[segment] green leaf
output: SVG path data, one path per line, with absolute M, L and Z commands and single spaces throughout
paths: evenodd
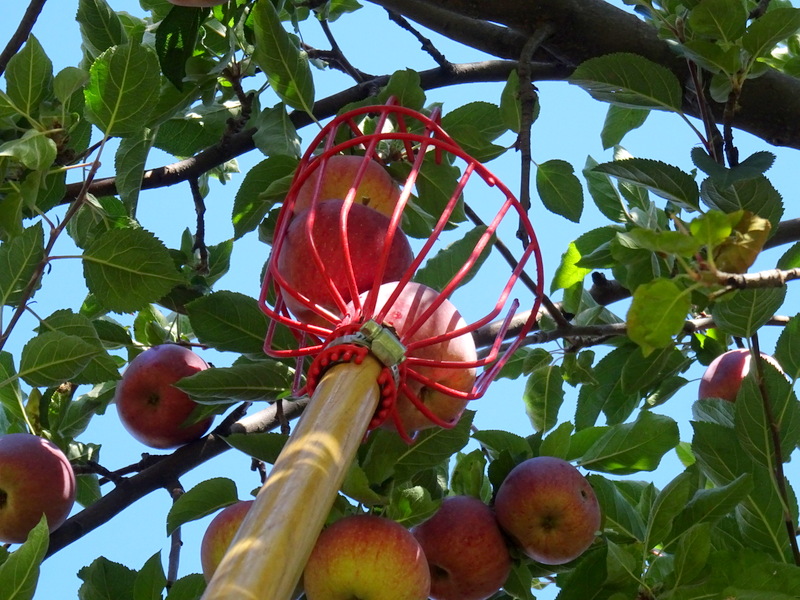
M 98 349 L 77 336 L 64 334 L 58 331 L 51 331 L 39 335 L 33 338 L 23 347 L 20 360 L 19 377 L 31 386 L 45 387 L 62 383 L 69 380 L 80 373 L 88 364 L 91 359 L 98 354 Z
M 236 401 L 273 401 L 291 387 L 294 375 L 286 364 L 276 361 L 261 361 L 251 364 L 242 364 L 205 370 L 176 382 L 174 386 L 186 392 L 198 403 L 230 403 Z
M 569 82 L 583 88 L 595 99 L 613 104 L 635 108 L 652 108 L 681 113 L 682 99 L 682 91 L 679 81 L 671 71 L 639 55 L 628 53 L 614 53 L 589 59 L 581 64 L 569 78 Z
M 413 444 L 406 447 L 394 461 L 394 467 L 395 477 L 400 480 L 408 479 L 416 473 L 439 464 L 446 460 L 454 453 L 462 449 L 469 441 L 470 428 L 474 415 L 474 411 L 465 411 L 457 425 L 451 429 L 435 428 L 425 430 L 418 434 Z
M 640 471 L 651 471 L 655 470 L 664 454 L 676 446 L 679 441 L 678 425 L 671 418 L 642 410 L 635 422 L 618 425 L 609 428 L 583 455 L 579 464 L 587 469 L 621 475 L 634 473 Z
M 587 188 L 596 206 L 605 217 L 614 222 L 624 223 L 627 219 L 627 215 L 623 201 L 619 193 L 612 183 L 609 176 L 594 170 L 598 163 L 590 156 L 588 156 L 585 164 L 582 173 L 586 181 Z
M 753 472 L 754 466 L 753 461 L 743 449 L 732 427 L 728 427 L 715 423 L 694 421 L 690 423 L 694 431 L 692 442 L 692 450 L 703 473 L 714 483 L 719 486 L 725 485 L 733 481 L 743 473 Z
M 440 505 L 440 501 L 432 498 L 429 490 L 421 486 L 395 486 L 392 490 L 392 494 L 385 511 L 384 516 L 397 522 L 408 528 L 412 527 L 430 518 L 436 511 Z
M 166 600 L 198 600 L 206 587 L 206 582 L 203 575 L 198 573 L 194 573 L 183 577 L 174 582 L 169 589 Z
M 564 421 L 554 429 L 543 439 L 539 450 L 541 455 L 552 456 L 567 460 L 570 455 L 571 439 L 571 435 L 573 431 L 573 427 L 572 423 Z
M 451 476 L 450 489 L 453 494 L 471 496 L 485 501 L 490 499 L 492 493 L 488 488 L 488 480 L 485 475 L 487 460 L 481 449 L 476 449 L 466 454 L 457 453 L 455 465 Z
M 167 15 L 157 26 L 155 40 L 155 45 L 158 58 L 161 69 L 166 78 L 178 89 L 183 89 L 183 79 L 186 74 L 186 63 L 193 55 L 198 36 L 201 26 L 207 15 L 206 11 L 188 7 L 174 6 Z
M 237 292 L 225 291 L 217 291 L 191 302 L 186 307 L 190 321 L 199 341 L 216 349 L 250 354 L 263 355 L 263 347 L 268 325 L 267 317 L 259 309 L 257 300 Z
M 278 13 L 271 2 L 258 2 L 253 10 L 255 40 L 253 58 L 256 64 L 264 71 L 273 90 L 285 103 L 293 108 L 302 110 L 311 115 L 314 101 L 314 85 L 307 56 L 300 52 L 295 42 L 284 29 Z
M 516 133 L 520 131 L 522 118 L 521 109 L 521 105 L 519 97 L 519 75 L 517 70 L 512 70 L 510 73 L 501 93 L 500 102 L 500 113 L 502 121 L 507 128 Z M 536 107 L 538 113 L 538 100 Z
M 300 139 L 293 123 L 289 117 L 284 104 L 280 103 L 277 106 L 263 110 L 257 117 L 255 123 L 256 131 L 253 136 L 253 141 L 258 149 L 268 157 L 285 156 L 299 158 L 301 154 Z
M 726 485 L 698 490 L 673 521 L 673 529 L 671 537 L 688 529 L 694 524 L 703 522 L 714 523 L 732 512 L 735 507 L 752 491 L 752 478 L 750 474 L 744 473 Z
M 413 280 L 440 291 L 456 276 L 473 253 L 477 250 L 479 241 L 486 231 L 486 226 L 478 226 L 467 232 L 464 237 L 443 248 L 434 256 L 428 259 L 424 266 L 415 273 Z M 458 288 L 472 280 L 490 254 L 495 238 L 492 234 L 484 242 L 484 246 L 474 263 L 459 282 Z
M 688 530 L 679 538 L 675 550 L 674 572 L 676 585 L 690 582 L 694 580 L 703 572 L 711 550 L 711 542 L 710 525 L 706 523 L 699 523 Z
M 10 417 L 16 418 L 20 423 L 24 423 L 25 417 L 23 410 L 23 398 L 14 364 L 14 358 L 11 353 L 4 351 L 0 351 L 0 415 L 2 415 L 4 407 Z
M 135 216 L 147 157 L 153 145 L 153 136 L 150 129 L 143 127 L 130 136 L 121 140 L 115 156 L 115 167 L 117 191 L 127 210 L 128 214 Z
M 5 561 L 0 564 L 0 600 L 32 600 L 35 592 L 39 574 L 40 565 L 48 548 L 49 542 L 49 536 L 46 519 L 44 515 L 39 522 L 30 532 L 26 541 L 15 551 L 8 555 Z
M 168 251 L 152 233 L 142 229 L 121 229 L 108 231 L 97 238 L 87 247 L 83 255 L 84 275 L 89 289 L 107 309 L 117 312 L 131 312 L 137 310 L 167 294 L 174 286 L 184 281 L 177 271 Z
M 786 286 L 776 288 L 763 288 L 738 290 L 724 296 L 716 301 L 711 309 L 713 318 L 718 328 L 728 334 L 739 337 L 749 337 L 756 333 L 775 313 L 783 304 L 786 293 Z
M 574 285 L 582 282 L 593 269 L 576 266 L 578 262 L 583 256 L 574 241 L 569 244 L 566 253 L 562 254 L 561 261 L 553 277 L 551 284 L 551 293 L 559 289 L 568 289 Z
M 800 27 L 800 8 L 778 7 L 769 11 L 751 23 L 742 39 L 742 47 L 754 58 L 768 56 L 772 51 L 775 45 L 795 34 Z
M 466 125 L 473 127 L 488 141 L 493 141 L 509 129 L 502 121 L 499 107 L 493 103 L 482 101 L 475 101 L 463 105 L 452 110 L 442 117 L 441 124 L 444 130 L 450 132 L 452 128 L 456 128 Z
M 365 472 L 355 460 L 350 466 L 341 487 L 341 492 L 345 495 L 355 500 L 360 503 L 368 506 L 381 505 L 385 505 L 389 502 L 388 498 L 376 492 L 370 487 L 370 483 Z
M 0 145 L 0 156 L 12 157 L 27 168 L 34 170 L 44 170 L 51 166 L 57 155 L 57 149 L 54 141 L 44 133 L 29 129 L 21 138 L 12 140 Z M 27 197 L 26 204 L 35 204 L 35 198 Z
M 627 344 L 611 351 L 598 362 L 594 369 L 594 374 L 597 380 L 596 384 L 580 386 L 575 419 L 576 431 L 593 426 L 602 411 L 612 412 L 613 408 L 628 407 L 623 413 L 632 411 L 640 399 L 637 394 L 630 394 L 623 391 L 620 374 L 631 354 L 637 351 L 637 347 L 632 344 Z M 622 420 L 628 417 L 624 415 Z
M 632 353 L 620 373 L 623 391 L 633 393 L 643 393 L 651 389 L 656 388 L 658 384 L 665 380 L 681 368 L 688 366 L 688 361 L 681 352 L 674 347 L 670 346 L 645 356 L 640 352 Z
M 729 77 L 737 73 L 742 67 L 742 53 L 737 44 L 724 48 L 719 44 L 703 39 L 695 39 L 684 42 L 680 48 L 680 52 L 699 66 L 715 74 L 723 73 Z
M 163 591 L 167 583 L 166 576 L 161 562 L 160 551 L 148 559 L 136 576 L 133 593 L 133 600 L 161 600 Z
M 672 527 L 673 520 L 683 510 L 696 488 L 695 477 L 690 473 L 685 471 L 668 483 L 657 495 L 649 516 L 645 537 L 644 548 L 651 549 L 658 545 L 666 545 L 670 542 L 667 537 Z
M 92 57 L 96 57 L 109 48 L 126 43 L 127 38 L 122 23 L 118 16 L 105 0 L 79 0 L 78 9 L 76 19 L 79 23 L 83 41 L 83 46 Z
M 44 233 L 41 220 L 33 225 L 25 229 L 22 234 L 0 245 L 0 305 L 16 306 L 23 298 L 23 292 L 33 276 L 37 266 L 44 259 Z
M 264 433 L 236 434 L 230 434 L 224 438 L 229 445 L 247 454 L 252 457 L 269 464 L 273 465 L 288 439 L 288 435 L 279 433 L 269 432 Z
M 166 536 L 170 535 L 179 527 L 188 522 L 202 518 L 215 512 L 219 509 L 232 504 L 238 500 L 238 494 L 235 482 L 229 478 L 218 477 L 203 481 L 181 495 L 173 504 L 168 512 L 166 526 Z
M 609 529 L 632 540 L 644 541 L 645 524 L 641 516 L 634 506 L 620 491 L 616 483 L 596 474 L 589 474 L 587 478 L 593 489 L 600 505 L 604 521 L 604 528 Z
M 601 139 L 604 149 L 611 148 L 620 144 L 625 135 L 632 130 L 641 126 L 645 122 L 650 110 L 625 107 L 612 104 L 609 107 L 601 133 Z
M 744 34 L 748 18 L 748 14 L 743 3 L 738 0 L 701 0 L 690 12 L 688 22 L 692 30 L 696 33 L 710 38 L 714 40 L 729 43 L 736 41 Z
M 646 356 L 656 349 L 666 347 L 673 343 L 673 337 L 681 331 L 691 305 L 690 294 L 685 290 L 681 290 L 671 279 L 659 279 L 641 285 L 635 290 L 632 302 L 627 315 L 628 336 L 641 347 L 642 353 Z
M 394 96 L 397 100 L 399 105 L 417 110 L 422 110 L 425 102 L 425 93 L 420 84 L 421 81 L 419 73 L 413 69 L 405 69 L 396 71 L 391 75 L 386 85 L 381 90 L 377 97 L 378 103 L 385 103 L 390 97 Z
M 774 355 L 789 378 L 793 380 L 800 378 L 800 315 L 796 315 L 789 320 L 778 338 Z
M 523 375 L 528 375 L 538 368 L 546 365 L 552 363 L 552 355 L 547 351 L 542 348 L 521 347 L 516 350 L 500 371 L 497 377 L 503 377 L 511 379 L 515 379 Z
M 52 92 L 53 74 L 53 66 L 36 37 L 31 34 L 23 48 L 9 59 L 5 74 L 7 85 L 6 93 L 13 102 L 16 108 L 32 118 L 38 116 L 40 104 L 49 97 Z
M 85 90 L 86 108 L 86 118 L 100 129 L 108 136 L 120 136 L 133 135 L 140 132 L 143 124 L 148 122 L 160 90 L 160 83 L 158 59 L 153 50 L 139 44 L 124 44 L 109 48 L 100 55 L 90 68 L 90 80 Z
M 490 455 L 495 457 L 504 451 L 508 451 L 514 459 L 518 459 L 517 463 L 528 458 L 532 457 L 531 448 L 527 440 L 519 435 L 510 432 L 499 430 L 487 430 L 476 431 L 472 434 L 472 438 L 479 442 L 482 446 L 490 451 Z
M 78 572 L 78 576 L 83 582 L 78 592 L 80 600 L 134 600 L 133 592 L 137 575 L 136 571 L 118 563 L 113 562 L 101 556 L 93 561 L 89 566 L 81 568 Z
M 270 209 L 278 202 L 282 202 L 289 189 L 288 185 L 297 166 L 298 162 L 295 158 L 283 155 L 269 157 L 254 166 L 246 174 L 234 198 L 232 218 L 235 239 L 239 239 L 245 234 L 255 229 Z M 286 185 L 277 186 L 279 182 Z
M 536 173 L 536 187 L 542 201 L 547 209 L 574 222 L 579 222 L 583 207 L 583 190 L 571 164 L 562 160 L 550 160 L 538 165 Z
M 532 592 L 533 580 L 529 567 L 523 561 L 513 561 L 510 572 L 503 586 L 504 591 L 511 595 L 511 597 L 520 600 L 537 600 Z M 502 596 L 500 600 L 505 600 Z
M 715 179 L 709 178 L 703 181 L 701 185 L 701 197 L 705 204 L 712 208 L 727 213 L 733 213 L 741 209 L 747 210 L 770 221 L 773 232 L 777 228 L 784 211 L 781 195 L 766 177 L 759 175 L 759 176 L 741 180 L 737 180 L 730 184 L 718 183 Z
M 674 254 L 685 257 L 691 257 L 702 248 L 702 241 L 680 231 L 656 231 L 651 229 L 635 228 L 627 232 L 617 234 L 617 239 L 625 242 L 626 247 L 633 248 L 640 248 L 664 254 Z
M 691 175 L 674 166 L 656 160 L 639 158 L 627 158 L 597 165 L 593 170 L 613 176 L 622 181 L 642 186 L 659 196 L 690 210 L 699 210 L 699 192 L 697 184 Z
M 736 519 L 741 531 L 742 541 L 745 547 L 762 550 L 775 559 L 786 560 L 791 554 L 786 528 L 786 513 L 783 507 L 783 503 L 775 485 L 772 474 L 764 469 L 755 469 L 753 473 L 753 488 L 748 496 L 735 510 Z M 791 509 L 795 522 L 797 515 L 796 506 Z
M 561 367 L 557 365 L 550 365 L 535 370 L 528 379 L 523 394 L 523 400 L 525 404 L 527 413 L 536 432 L 544 432 L 553 428 L 558 423 L 558 413 L 564 399 L 563 378 Z

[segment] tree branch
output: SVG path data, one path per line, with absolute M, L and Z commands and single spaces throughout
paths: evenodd
M 165 455 L 136 475 L 122 481 L 112 490 L 93 504 L 71 517 L 60 527 L 51 534 L 47 556 L 52 555 L 111 519 L 127 507 L 157 489 L 167 487 L 178 478 L 214 457 L 230 449 L 223 436 L 232 433 L 253 433 L 269 431 L 280 425 L 276 412 L 276 407 L 273 403 L 267 408 L 233 423 L 230 427 L 217 428 L 212 434 L 179 448 L 170 455 Z M 284 414 L 287 419 L 298 418 L 308 402 L 308 398 L 300 398 L 294 401 L 284 403 Z
M 684 87 L 684 109 L 687 114 L 700 117 L 699 109 L 692 100 L 689 88 L 690 76 L 687 65 L 657 33 L 655 29 L 634 15 L 600 0 L 537 0 L 534 4 L 523 0 L 494 0 L 490 2 L 476 2 L 472 0 L 369 0 L 375 4 L 395 11 L 449 38 L 502 58 L 514 58 L 518 56 L 531 33 L 547 22 L 555 28 L 542 48 L 573 68 L 588 59 L 615 52 L 631 52 L 652 60 L 673 72 Z M 754 134 L 773 145 L 800 148 L 800 80 L 769 70 L 763 76 L 744 82 L 738 108 L 731 125 Z M 725 107 L 718 103 L 712 103 L 715 121 L 721 122 Z
M 31 1 L 20 22 L 17 29 L 5 47 L 0 55 L 0 76 L 4 73 L 9 61 L 19 50 L 28 38 L 47 0 L 31 0 Z

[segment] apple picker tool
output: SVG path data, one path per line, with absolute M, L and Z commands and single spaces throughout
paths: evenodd
M 534 324 L 543 292 L 542 259 L 530 219 L 512 192 L 479 161 L 471 156 L 442 129 L 438 109 L 427 115 L 398 105 L 392 98 L 387 104 L 354 109 L 333 119 L 320 131 L 302 158 L 278 217 L 259 302 L 270 323 L 264 349 L 272 357 L 297 360 L 295 394 L 309 394 L 310 400 L 202 598 L 206 600 L 289 600 L 359 445 L 374 427 L 392 429 L 410 444 L 423 428 L 455 426 L 468 400 L 479 398 Z M 472 334 L 488 323 L 502 324 L 480 355 L 476 350 Z M 515 238 L 521 230 L 524 240 L 517 258 L 500 240 Z M 375 165 L 394 176 L 396 191 L 384 192 L 383 175 L 375 175 Z M 470 314 L 459 312 L 455 304 L 468 297 Z M 494 255 L 491 269 L 480 269 L 489 255 Z

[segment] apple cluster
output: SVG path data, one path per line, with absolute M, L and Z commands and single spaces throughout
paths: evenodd
M 359 308 L 364 306 L 376 280 L 380 283 L 375 301 L 376 311 L 386 312 L 382 323 L 395 332 L 409 350 L 407 386 L 398 399 L 394 415 L 384 426 L 410 436 L 424 428 L 454 424 L 463 412 L 478 373 L 468 365 L 477 361 L 477 351 L 470 333 L 452 334 L 467 325 L 455 306 L 447 299 L 440 300 L 438 291 L 417 283 L 408 283 L 397 293 L 398 283 L 411 266 L 415 255 L 402 229 L 392 227 L 391 220 L 400 197 L 400 187 L 377 161 L 354 155 L 332 155 L 302 182 L 296 193 L 292 219 L 288 225 L 274 267 L 284 284 L 283 297 L 287 307 L 300 323 L 323 325 L 360 319 Z M 348 196 L 352 196 L 344 227 L 343 212 Z M 352 189 L 360 168 L 365 170 L 357 187 Z M 423 315 L 427 315 L 421 327 L 416 324 Z M 315 255 L 325 262 L 318 264 Z
M 472 496 L 448 496 L 430 518 L 409 530 L 393 520 L 370 514 L 360 514 L 343 517 L 322 531 L 307 561 L 302 580 L 294 596 L 299 598 L 304 592 L 307 600 L 426 600 L 486 600 L 501 589 L 511 573 L 514 549 L 544 565 L 558 565 L 574 560 L 591 546 L 601 525 L 599 505 L 590 485 L 574 466 L 560 458 L 541 456 L 524 461 L 512 469 L 498 489 L 493 507 Z M 248 500 L 238 502 L 225 508 L 210 522 L 201 544 L 201 562 L 206 580 L 210 580 L 253 502 Z
M 13 543 L 24 543 L 30 532 L 39 522 L 44 514 L 47 520 L 48 530 L 52 532 L 66 520 L 74 504 L 76 493 L 76 478 L 68 458 L 55 444 L 38 436 L 25 433 L 13 433 L 0 436 L 0 542 Z

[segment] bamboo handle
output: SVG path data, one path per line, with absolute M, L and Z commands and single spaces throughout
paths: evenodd
M 336 365 L 323 375 L 306 409 L 297 424 L 203 595 L 201 600 L 290 600 L 312 549 L 379 402 L 380 392 L 377 380 L 383 365 L 369 353 L 361 364 L 347 363 Z

